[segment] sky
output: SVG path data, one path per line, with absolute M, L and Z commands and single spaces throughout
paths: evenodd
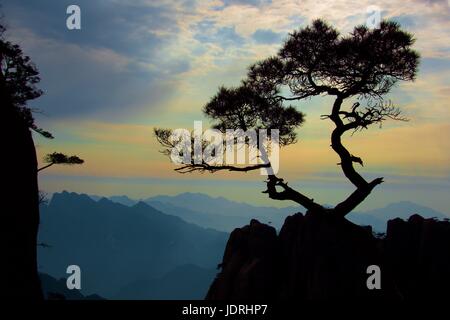
M 187 1 L 151 0 L 70 0 L 18 0 L 0 1 L 8 39 L 19 44 L 32 59 L 40 71 L 42 80 L 39 87 L 46 93 L 30 105 L 39 110 L 35 115 L 38 125 L 53 133 L 55 140 L 48 140 L 34 136 L 39 159 L 47 153 L 55 151 L 78 155 L 87 162 L 80 166 L 54 166 L 39 173 L 40 189 L 49 193 L 65 190 L 100 195 L 127 195 L 133 198 L 143 198 L 160 194 L 175 194 L 183 192 L 198 192 L 256 204 L 287 206 L 294 203 L 270 200 L 263 194 L 265 178 L 257 173 L 178 174 L 172 170 L 176 167 L 162 154 L 152 132 L 154 127 L 185 128 L 192 130 L 195 120 L 209 121 L 202 116 L 201 109 L 222 85 L 237 86 L 245 75 L 249 65 L 276 53 L 290 32 L 305 26 L 317 18 L 324 18 L 345 35 L 356 25 L 365 24 L 370 13 L 367 8 L 378 7 L 382 18 L 397 21 L 417 39 L 414 47 L 421 55 L 421 63 L 416 81 L 398 84 L 387 97 L 401 107 L 410 122 L 386 122 L 381 129 L 375 126 L 366 131 L 345 137 L 345 142 L 352 153 L 364 158 L 365 166 L 359 170 L 367 179 L 383 175 L 386 182 L 378 187 L 359 209 L 377 208 L 396 201 L 409 200 L 448 213 L 450 188 L 450 113 L 448 103 L 450 95 L 450 2 L 433 0 L 346 1 L 240 0 Z M 299 103 L 298 108 L 306 114 L 306 121 L 298 131 L 298 143 L 282 149 L 280 156 L 280 177 L 320 203 L 336 204 L 354 189 L 342 176 L 337 157 L 328 145 L 332 124 L 319 118 L 330 109 L 332 99 L 322 96 Z M 81 8 L 81 30 L 68 30 L 66 26 L 66 8 L 73 3 Z

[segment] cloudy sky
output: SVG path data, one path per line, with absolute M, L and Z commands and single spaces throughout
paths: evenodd
M 20 45 L 38 66 L 42 79 L 40 86 L 46 94 L 31 105 L 41 110 L 36 116 L 38 124 L 55 135 L 56 139 L 50 141 L 36 137 L 39 156 L 55 151 L 77 154 L 87 161 L 83 166 L 49 168 L 40 175 L 40 188 L 50 193 L 63 190 L 105 195 L 126 194 L 135 198 L 192 191 L 260 204 L 287 205 L 292 203 L 277 203 L 267 199 L 259 192 L 265 189 L 259 172 L 243 174 L 202 174 L 181 175 L 173 172 L 173 165 L 161 154 L 152 133 L 152 127 L 193 128 L 193 120 L 204 120 L 200 109 L 221 85 L 238 85 L 249 64 L 275 53 L 292 30 L 305 26 L 316 18 L 325 18 L 346 35 L 354 26 L 367 22 L 368 8 L 379 7 L 382 17 L 400 22 L 403 28 L 413 33 L 417 41 L 415 47 L 423 57 L 416 82 L 399 84 L 388 96 L 402 108 L 410 120 L 406 123 L 386 122 L 382 129 L 374 127 L 365 132 L 346 137 L 346 142 L 353 153 L 363 157 L 366 165 L 361 171 L 366 177 L 385 176 L 386 183 L 380 186 L 361 209 L 378 207 L 393 201 L 409 200 L 449 213 L 450 169 L 450 108 L 450 3 L 445 0 L 386 1 L 232 0 L 199 1 L 109 0 L 52 0 L 0 1 L 4 24 L 8 27 L 7 37 Z M 307 114 L 306 122 L 298 131 L 300 142 L 281 151 L 279 175 L 320 202 L 334 204 L 353 190 L 336 165 L 337 157 L 329 147 L 330 124 L 318 117 L 329 110 L 332 101 L 324 96 L 301 102 L 299 108 Z M 81 30 L 67 30 L 66 25 L 66 7 L 76 3 L 81 9 Z

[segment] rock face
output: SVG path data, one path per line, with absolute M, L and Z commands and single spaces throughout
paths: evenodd
M 212 284 L 207 295 L 207 300 L 250 299 L 284 300 L 288 299 L 307 300 L 340 299 L 381 299 L 385 300 L 441 297 L 442 291 L 450 287 L 450 223 L 423 218 L 417 215 L 412 216 L 407 222 L 397 219 L 389 221 L 386 237 L 382 239 L 374 237 L 370 228 L 358 226 L 344 219 L 335 217 L 327 213 L 308 212 L 305 216 L 300 213 L 288 217 L 278 235 L 273 227 L 252 220 L 249 225 L 234 230 L 231 234 L 226 247 L 220 272 Z M 378 265 L 381 270 L 381 290 L 369 290 L 366 283 L 369 275 L 366 268 L 371 265 Z
M 278 244 L 276 232 L 274 228 L 260 223 L 256 220 L 252 220 L 249 225 L 242 228 L 235 229 L 231 234 L 226 247 L 222 264 L 222 271 L 213 283 L 208 294 L 208 299 L 225 299 L 229 298 L 240 299 L 245 299 L 250 297 L 255 299 L 271 297 L 276 289 L 275 283 L 272 278 L 274 274 L 277 274 Z
M 2 209 L 2 226 L 0 234 L 0 241 L 3 245 L 2 254 L 2 262 L 0 266 L 0 273 L 3 277 L 0 297 L 8 299 L 21 299 L 30 301 L 38 301 L 43 299 L 42 291 L 38 274 L 37 255 L 37 238 L 39 223 L 39 207 L 36 153 L 31 131 L 18 110 L 10 102 L 9 96 L 5 94 L 4 83 L 0 83 L 0 99 L 4 112 L 2 116 L 3 128 L 10 138 L 4 140 L 3 147 L 7 154 L 14 155 L 13 161 L 8 161 L 8 169 L 2 180 L 4 186 L 2 195 L 4 196 L 6 207 Z
M 384 248 L 386 259 L 389 263 L 389 267 L 401 297 L 408 300 L 429 299 L 442 300 L 450 295 L 450 221 L 437 221 L 433 219 L 425 219 L 416 214 L 410 217 L 407 222 L 397 218 L 388 222 L 386 238 L 384 242 Z

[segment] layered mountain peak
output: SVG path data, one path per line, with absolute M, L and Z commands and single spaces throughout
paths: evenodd
M 57 192 L 53 194 L 51 199 L 50 204 L 54 206 L 60 205 L 64 205 L 65 206 L 72 203 L 81 204 L 79 203 L 92 204 L 96 202 L 89 196 L 85 194 L 79 194 L 74 192 L 70 192 L 63 190 L 65 191 L 63 191 L 59 193 Z

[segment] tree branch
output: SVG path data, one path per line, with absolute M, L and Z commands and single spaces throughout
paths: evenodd
M 359 111 L 356 109 L 360 106 L 359 102 L 354 103 L 350 112 L 341 110 L 338 115 L 343 115 L 343 119 L 348 120 L 347 126 L 352 126 L 355 131 L 365 129 L 367 129 L 369 125 L 376 123 L 383 124 L 381 123 L 387 119 L 390 119 L 400 121 L 408 121 L 408 119 L 401 114 L 401 110 L 393 105 L 391 101 L 386 102 L 382 101 L 377 102 L 379 103 L 371 104 L 370 101 L 363 111 Z M 331 116 L 323 115 L 322 114 L 321 119 L 329 118 Z
M 208 171 L 213 173 L 222 170 L 242 172 L 246 172 L 263 168 L 267 168 L 271 166 L 270 163 L 265 163 L 242 167 L 238 167 L 229 165 L 210 165 L 206 163 L 197 164 L 191 163 L 175 169 L 174 170 L 180 173 L 188 173 L 196 171 L 205 172 L 203 171 Z
M 375 179 L 369 183 L 356 171 L 353 165 L 354 162 L 364 165 L 362 159 L 351 154 L 342 143 L 341 138 L 344 133 L 349 130 L 356 129 L 360 126 L 365 119 L 364 117 L 360 117 L 356 110 L 359 106 L 359 103 L 355 103 L 352 107 L 352 111 L 350 112 L 340 111 L 343 100 L 342 96 L 338 96 L 335 101 L 333 106 L 332 113 L 329 117 L 334 123 L 336 126 L 332 133 L 331 140 L 331 145 L 333 149 L 339 156 L 341 160 L 340 164 L 344 174 L 357 188 L 350 196 L 334 208 L 334 214 L 336 214 L 343 217 L 357 207 L 371 192 L 377 185 L 383 183 L 383 178 L 379 178 Z M 344 115 L 345 118 L 351 117 L 355 120 L 344 125 L 340 115 Z
M 355 124 L 350 123 L 345 125 L 339 115 L 341 107 L 343 100 L 339 95 L 334 102 L 332 114 L 330 115 L 330 119 L 334 122 L 335 126 L 336 126 L 332 133 L 331 138 L 331 146 L 335 152 L 339 155 L 341 161 L 340 165 L 345 176 L 358 188 L 362 188 L 367 186 L 367 182 L 354 168 L 352 163 L 359 158 L 350 154 L 350 153 L 345 147 L 342 143 L 341 138 L 344 133 L 349 130 L 354 129 Z
M 290 97 L 285 97 L 281 95 L 277 95 L 273 97 L 276 99 L 277 99 L 285 101 L 290 101 L 301 100 L 310 96 L 316 95 L 316 93 L 314 92 L 309 92 L 302 94 L 302 95 Z
M 337 205 L 334 209 L 334 214 L 336 214 L 343 217 L 349 213 L 357 207 L 361 202 L 365 200 L 365 199 L 377 185 L 383 182 L 383 178 L 376 178 L 365 186 L 358 188 L 346 199 L 342 202 Z
M 271 199 L 278 200 L 290 200 L 295 202 L 299 204 L 308 210 L 314 211 L 321 210 L 325 210 L 325 208 L 318 204 L 314 202 L 314 200 L 309 198 L 297 191 L 291 188 L 285 183 L 283 179 L 278 178 L 274 175 L 269 175 L 267 182 L 267 190 L 263 191 L 263 193 L 267 193 Z M 284 190 L 280 192 L 276 190 L 276 186 L 280 186 Z
M 341 92 L 337 89 L 329 86 L 323 85 L 317 85 L 313 79 L 312 76 L 311 71 L 307 73 L 307 77 L 310 84 L 317 92 L 317 94 L 319 94 L 323 92 L 327 92 L 330 95 L 335 95 L 337 96 L 341 94 Z
M 49 164 L 42 167 L 37 170 L 38 172 L 47 168 L 55 164 L 54 162 L 50 163 Z

